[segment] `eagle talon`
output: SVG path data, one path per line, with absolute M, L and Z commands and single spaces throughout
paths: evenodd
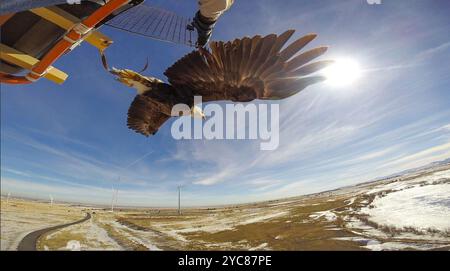
M 198 38 L 196 43 L 196 47 L 198 48 L 203 47 L 207 44 L 212 34 L 216 21 L 214 21 L 205 17 L 198 11 L 193 19 L 192 24 L 193 27 L 197 30 Z

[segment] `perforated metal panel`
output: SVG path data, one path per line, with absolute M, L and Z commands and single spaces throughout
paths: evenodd
M 194 47 L 197 39 L 197 32 L 187 26 L 191 24 L 192 19 L 177 15 L 176 13 L 162 9 L 141 4 L 126 11 L 107 22 L 106 25 L 122 30 L 154 39 L 176 43 L 187 45 Z

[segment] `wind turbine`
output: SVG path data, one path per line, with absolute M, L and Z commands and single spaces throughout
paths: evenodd
M 11 193 L 12 192 L 8 192 L 7 197 L 6 204 L 10 203 L 9 202 L 10 197 Z

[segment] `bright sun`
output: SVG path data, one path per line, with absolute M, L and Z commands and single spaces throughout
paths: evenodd
M 332 86 L 336 86 L 339 87 L 351 85 L 358 80 L 361 75 L 361 69 L 357 61 L 352 59 L 344 58 L 342 59 L 336 59 L 335 62 L 322 71 L 327 79 L 326 82 Z

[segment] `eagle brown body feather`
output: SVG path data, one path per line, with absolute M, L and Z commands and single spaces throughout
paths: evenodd
M 129 109 L 128 116 L 128 127 L 139 133 L 146 135 L 155 134 L 159 128 L 171 115 L 171 110 L 174 105 L 182 103 L 193 107 L 194 96 L 202 96 L 202 102 L 226 100 L 237 102 L 248 102 L 255 99 L 270 100 L 284 99 L 297 93 L 310 85 L 325 80 L 320 76 L 307 76 L 329 65 L 331 61 L 319 61 L 307 64 L 327 51 L 327 47 L 318 47 L 299 54 L 296 54 L 317 36 L 313 34 L 309 34 L 298 39 L 284 49 L 282 49 L 295 30 L 289 30 L 278 36 L 273 33 L 264 37 L 258 36 L 251 38 L 247 37 L 224 43 L 220 41 L 210 43 L 211 52 L 203 51 L 193 51 L 176 62 L 164 72 L 170 84 L 158 82 L 152 84 L 151 90 L 136 96 Z

